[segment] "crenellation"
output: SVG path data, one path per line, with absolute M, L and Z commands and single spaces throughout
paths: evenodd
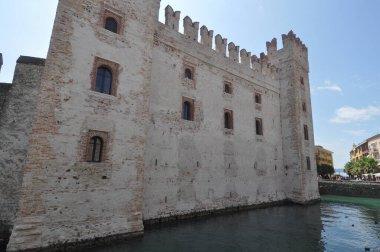
M 268 55 L 272 55 L 272 54 L 277 52 L 277 40 L 278 39 L 274 38 L 270 41 L 272 42 L 267 42 L 266 45 L 267 49 L 267 53 Z
M 181 12 L 179 11 L 175 11 L 175 13 L 173 9 L 169 4 L 165 9 L 165 24 L 175 31 L 179 31 L 179 27 L 180 15 Z
M 312 110 L 305 116 L 299 109 L 300 101 L 305 101 L 311 107 L 306 46 L 291 32 L 283 37 L 284 47 L 278 50 L 276 38 L 267 43 L 267 54 L 254 55 L 217 34 L 214 38 L 214 32 L 187 17 L 183 18 L 184 34 L 179 32 L 180 12 L 167 5 L 165 12 L 165 25 L 158 21 L 160 0 L 107 0 L 104 4 L 113 4 L 116 17 L 102 9 L 103 3 L 87 0 L 81 4 L 73 0 L 61 0 L 59 4 L 46 62 L 40 59 L 21 57 L 16 68 L 16 86 L 2 92 L 0 84 L 0 101 L 6 100 L 0 118 L 0 136 L 11 143 L 0 147 L 0 163 L 17 163 L 17 168 L 6 172 L 12 174 L 18 170 L 21 187 L 9 180 L 0 179 L 0 184 L 13 183 L 6 191 L 0 185 L 0 198 L 13 203 L 1 206 L 11 209 L 8 214 L 13 229 L 8 246 L 8 252 L 45 248 L 53 244 L 57 245 L 88 241 L 111 236 L 142 234 L 145 222 L 160 221 L 166 217 L 176 219 L 195 212 L 211 212 L 232 207 L 245 207 L 290 200 L 304 204 L 319 197 L 316 186 L 316 169 L 305 170 L 304 165 L 308 157 L 313 164 L 313 143 Z M 120 29 L 103 27 L 105 17 L 115 17 Z M 303 124 L 309 125 L 310 140 L 303 141 Z M 8 150 L 21 145 L 25 146 L 16 152 L 27 158 L 21 159 Z M 11 97 L 18 90 L 25 103 Z M 17 112 L 23 107 L 32 111 L 27 114 Z M 305 86 L 299 86 L 300 76 L 305 80 Z M 13 124 L 14 117 L 24 124 Z M 7 213 L 0 210 L 0 221 Z M 31 123 L 25 131 L 25 121 Z M 22 92 L 24 83 L 28 92 Z M 28 74 L 20 75 L 20 69 Z
M 201 43 L 204 47 L 212 49 L 212 44 L 214 31 L 212 30 L 207 30 L 209 29 L 205 26 L 202 26 L 200 30 L 201 38 Z
M 188 39 L 199 42 L 198 41 L 199 27 L 199 22 L 193 22 L 191 18 L 188 16 L 186 16 L 183 21 L 184 27 L 184 34 Z
M 250 68 L 251 68 L 251 52 L 247 52 L 246 49 L 242 49 L 240 52 L 240 57 L 242 66 L 244 66 Z
M 227 44 L 227 39 L 222 37 L 220 34 L 219 34 L 215 36 L 215 48 L 217 53 L 222 55 L 225 56 L 226 56 Z
M 232 42 L 231 41 L 228 45 L 228 47 L 229 57 L 230 61 L 234 62 L 239 63 L 239 46 L 237 46 Z

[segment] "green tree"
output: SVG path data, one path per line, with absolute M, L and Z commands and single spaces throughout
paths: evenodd
M 333 167 L 329 165 L 318 165 L 317 163 L 317 171 L 318 175 L 320 175 L 324 178 L 326 178 L 335 173 L 334 167 Z
M 380 170 L 375 159 L 365 157 L 355 162 L 351 162 L 346 163 L 344 171 L 348 174 L 352 176 L 358 176 L 364 174 L 372 173 L 376 173 L 380 172 Z

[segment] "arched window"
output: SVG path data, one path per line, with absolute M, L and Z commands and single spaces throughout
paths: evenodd
M 107 17 L 105 23 L 105 27 L 104 27 L 105 29 L 115 33 L 118 33 L 118 25 L 117 21 L 113 18 L 111 17 Z
M 309 140 L 308 127 L 307 125 L 304 125 L 304 138 L 305 140 Z
M 233 124 L 232 111 L 225 111 L 224 116 L 224 125 L 226 129 L 233 129 Z
M 91 162 L 100 162 L 102 161 L 103 145 L 103 139 L 100 137 L 96 136 L 91 138 L 89 143 L 88 150 L 88 161 Z
M 262 119 L 258 118 L 257 117 L 255 121 L 256 131 L 256 135 L 261 135 L 262 137 L 263 133 L 263 130 Z
M 95 91 L 102 93 L 109 94 L 111 94 L 112 82 L 112 74 L 109 68 L 102 66 L 97 69 L 97 71 L 96 86 Z
M 186 68 L 185 71 L 185 78 L 190 79 L 188 80 L 193 80 L 193 73 L 191 69 L 190 68 Z
M 183 104 L 183 119 L 185 120 L 189 120 L 189 122 L 192 118 L 191 117 L 191 110 L 192 112 L 191 103 L 189 101 L 185 101 Z

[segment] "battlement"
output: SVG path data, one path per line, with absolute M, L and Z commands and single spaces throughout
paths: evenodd
M 233 42 L 228 43 L 227 38 L 223 38 L 222 35 L 218 34 L 214 37 L 214 31 L 209 29 L 204 25 L 199 29 L 199 22 L 195 22 L 187 15 L 183 20 L 183 26 L 184 30 L 183 34 L 187 39 L 195 42 L 204 48 L 211 50 L 217 54 L 225 57 L 229 59 L 228 61 L 240 65 L 244 68 L 252 69 L 256 72 L 260 72 L 264 75 L 268 73 L 274 74 L 279 70 L 269 62 L 268 56 L 264 53 L 261 53 L 259 58 L 255 55 L 245 49 L 240 49 L 240 47 Z M 165 9 L 165 25 L 170 29 L 179 32 L 180 11 L 174 11 L 172 7 L 169 4 Z M 296 37 L 292 31 L 287 35 L 283 35 L 284 49 L 290 48 L 292 42 L 305 48 L 300 39 Z M 268 55 L 272 55 L 278 52 L 277 43 L 277 39 L 274 38 L 271 42 L 267 42 L 267 47 Z M 199 41 L 198 34 L 200 34 L 200 39 Z M 215 41 L 213 47 L 213 38 Z

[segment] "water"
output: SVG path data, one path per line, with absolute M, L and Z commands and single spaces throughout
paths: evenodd
M 380 246 L 380 223 L 380 207 L 380 200 L 334 196 L 323 196 L 321 204 L 305 207 L 291 205 L 250 211 L 177 223 L 158 226 L 146 230 L 143 238 L 136 239 L 106 247 L 99 247 L 85 252 L 135 252 L 139 251 L 150 252 L 166 251 L 181 252 L 204 252 L 214 251 L 223 252 L 246 251 L 287 251 L 291 252 L 334 251 L 343 252 L 364 251 L 366 247 L 374 248 Z

